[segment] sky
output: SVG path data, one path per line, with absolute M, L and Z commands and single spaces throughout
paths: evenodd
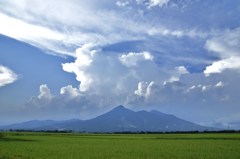
M 0 125 L 36 119 L 41 120 L 51 119 L 56 120 L 81 119 L 89 119 L 107 111 L 119 105 L 123 105 L 132 110 L 158 110 L 200 124 L 210 126 L 240 129 L 240 39 L 240 0 L 100 0 L 57 0 L 42 1 L 38 0 L 0 0 Z

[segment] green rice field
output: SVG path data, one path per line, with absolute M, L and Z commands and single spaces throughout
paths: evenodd
M 236 133 L 230 134 L 78 134 L 40 133 L 12 132 L 10 133 L 5 133 L 0 136 L 0 159 L 240 159 L 240 134 Z

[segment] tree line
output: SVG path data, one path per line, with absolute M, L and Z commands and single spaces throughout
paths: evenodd
M 207 130 L 203 131 L 168 131 L 164 132 L 160 131 L 130 131 L 112 132 L 92 132 L 82 131 L 64 130 L 34 130 L 16 129 L 10 129 L 9 132 L 37 132 L 54 133 L 71 133 L 88 134 L 190 134 L 207 133 L 240 133 L 240 130 L 223 130 L 211 131 Z M 2 132 L 0 132 L 0 138 L 2 138 L 4 137 L 4 133 Z

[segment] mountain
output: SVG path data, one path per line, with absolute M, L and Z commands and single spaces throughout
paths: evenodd
M 0 129 L 34 129 L 38 127 L 46 126 L 55 124 L 58 122 L 51 120 L 40 121 L 38 120 L 33 120 L 29 121 L 20 123 L 13 124 L 4 126 L 1 126 Z
M 179 118 L 173 115 L 165 114 L 155 110 L 149 112 L 145 111 L 141 111 L 135 112 L 120 105 L 112 110 L 104 114 L 92 119 L 88 120 L 78 120 L 58 121 L 31 121 L 23 123 L 15 124 L 3 127 L 0 127 L 0 129 L 14 129 L 37 130 L 67 130 L 91 132 L 130 132 L 149 131 L 154 132 L 187 131 L 196 131 L 213 130 L 212 128 L 201 126 L 185 120 Z

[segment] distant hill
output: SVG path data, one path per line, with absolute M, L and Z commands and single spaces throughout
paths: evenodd
M 43 121 L 37 120 L 33 120 L 29 121 L 20 123 L 13 124 L 4 126 L 1 126 L 0 129 L 24 129 L 24 130 L 29 129 L 35 129 L 42 126 L 46 126 L 54 124 L 58 123 L 56 122 L 58 121 L 48 120 Z
M 104 114 L 92 119 L 88 120 L 79 120 L 57 121 L 48 120 L 46 121 L 37 121 L 37 120 L 21 123 L 10 125 L 0 127 L 0 129 L 5 130 L 13 129 L 32 130 L 65 130 L 81 131 L 90 132 L 135 132 L 144 131 L 159 132 L 182 131 L 196 131 L 213 130 L 213 128 L 206 127 L 198 125 L 193 123 L 179 118 L 173 115 L 165 114 L 155 110 L 149 111 L 151 112 L 145 111 L 141 111 L 135 112 L 122 106 L 119 106 Z

